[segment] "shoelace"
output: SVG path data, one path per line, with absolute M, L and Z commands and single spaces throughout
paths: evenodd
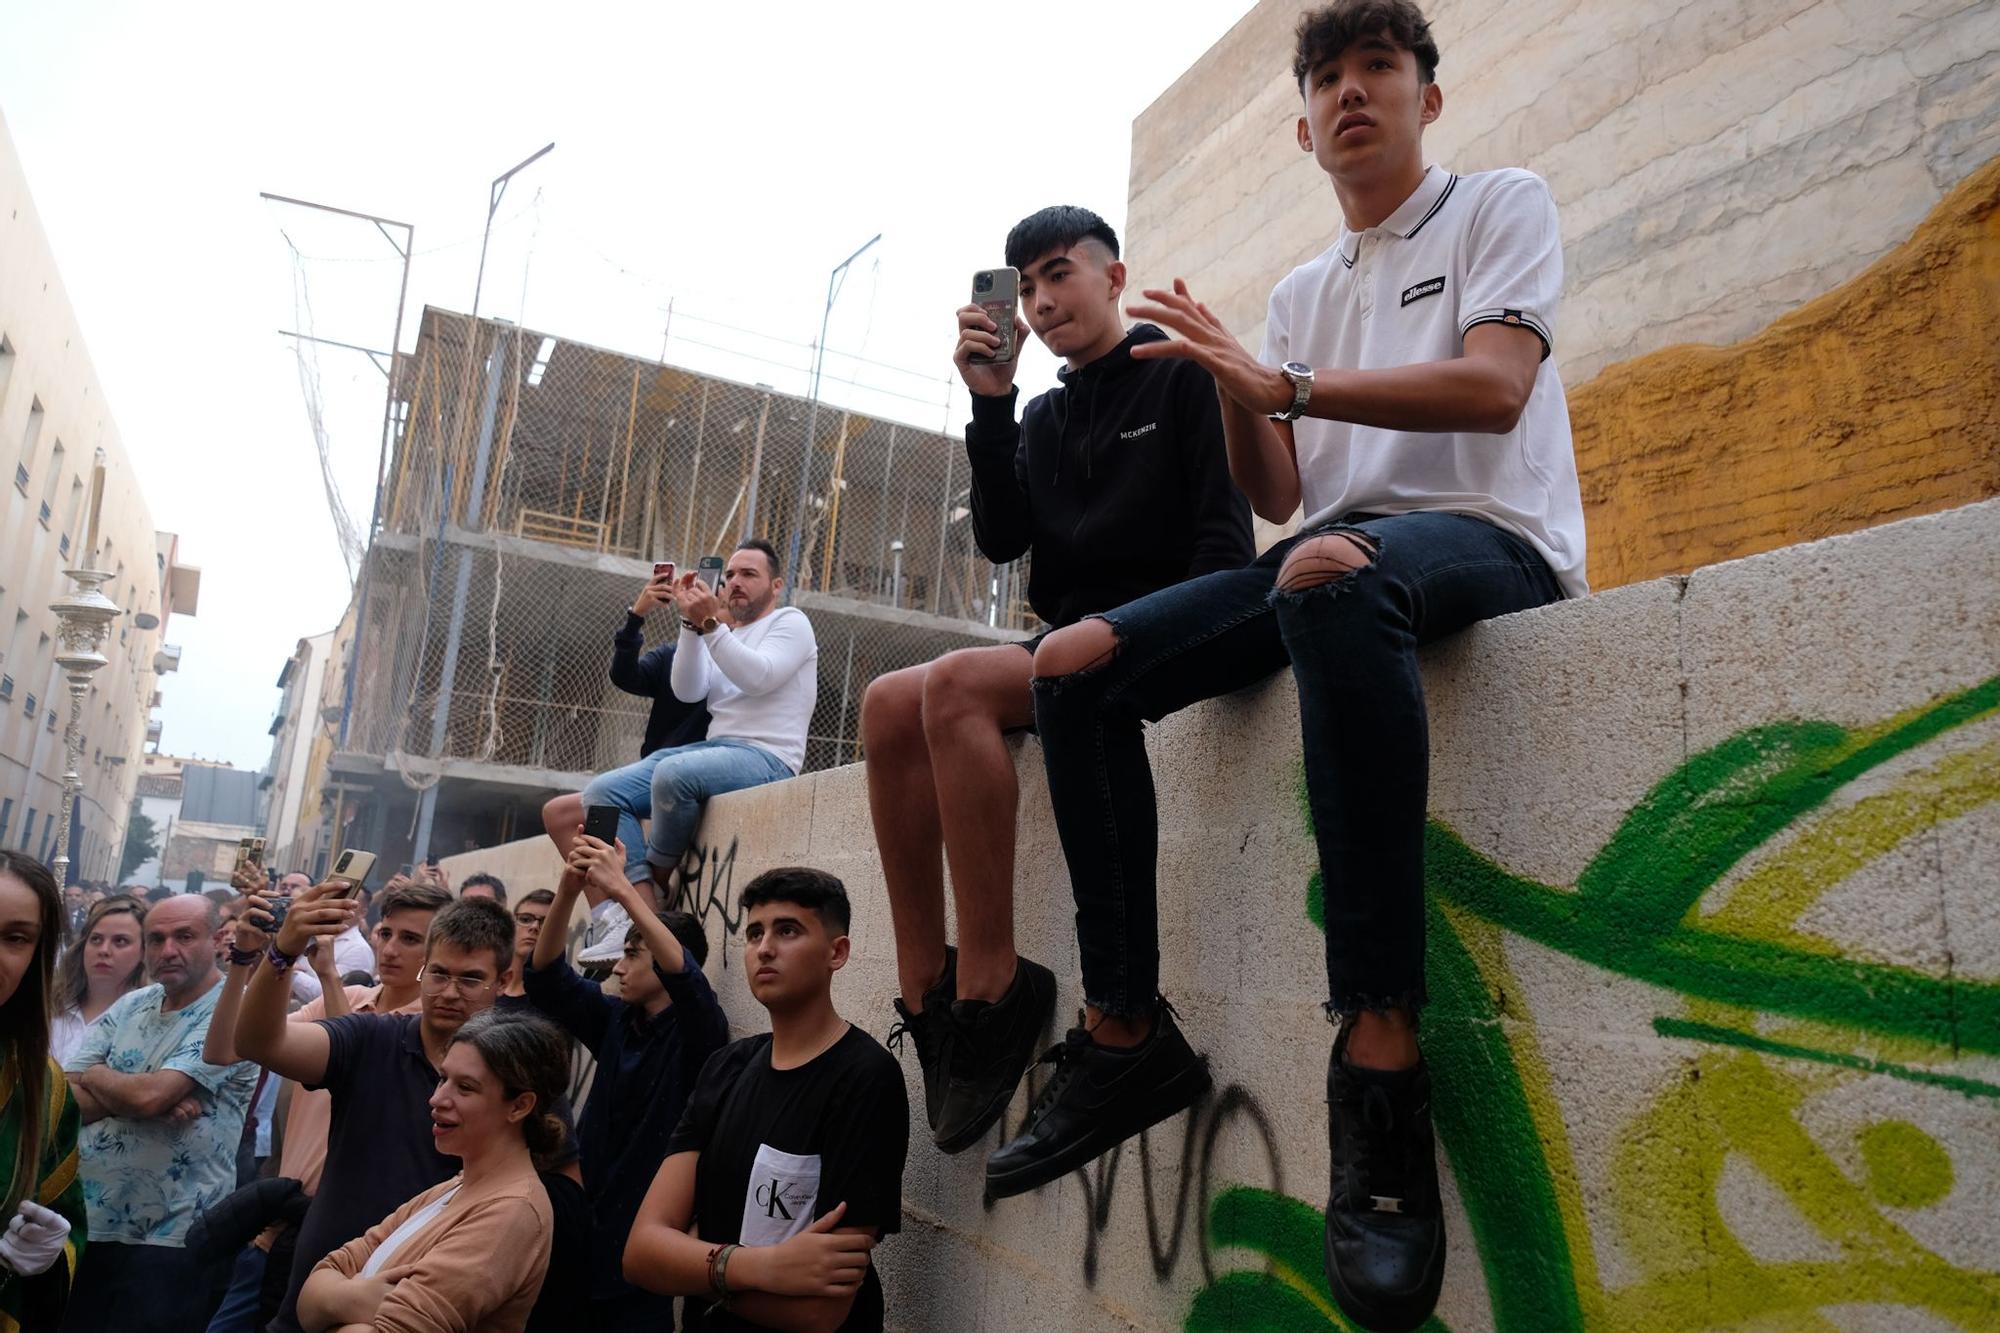
M 1397 1109 L 1388 1091 L 1378 1085 L 1367 1085 L 1349 1099 L 1344 1111 L 1343 1163 L 1353 1187 L 1350 1205 L 1381 1199 L 1395 1200 L 1399 1206 L 1377 1211 L 1399 1211 L 1409 1202 L 1409 1191 L 1416 1174 L 1410 1170 L 1411 1134 L 1400 1129 Z
M 1091 1045 L 1088 1034 L 1083 1028 L 1075 1028 L 1068 1031 L 1063 1041 L 1052 1047 L 1038 1058 L 1037 1064 L 1051 1064 L 1056 1068 L 1033 1103 L 1029 1117 L 1031 1123 L 1038 1120 L 1045 1110 L 1057 1100 L 1075 1072 L 1079 1055 Z

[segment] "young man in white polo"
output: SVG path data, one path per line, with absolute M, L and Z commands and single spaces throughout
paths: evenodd
M 1053 1054 L 1058 1067 L 1022 1134 L 989 1159 L 988 1187 L 1001 1196 L 1042 1185 L 1192 1103 L 1209 1080 L 1158 991 L 1157 819 L 1141 724 L 1292 667 L 1299 696 L 1308 795 L 1322 874 L 1330 1017 L 1336 1025 L 1327 1086 L 1332 1173 L 1324 1259 L 1341 1307 L 1369 1329 L 1414 1329 L 1434 1308 L 1446 1255 L 1429 1114 L 1430 1078 L 1417 1046 L 1417 1014 L 1425 999 L 1423 849 L 1429 740 L 1416 649 L 1475 621 L 1585 593 L 1583 519 L 1563 389 L 1550 356 L 1562 270 L 1557 213 L 1545 183 L 1519 169 L 1460 176 L 1424 160 L 1421 133 L 1442 111 L 1435 45 L 1423 16 L 1409 0 L 1344 0 L 1301 18 L 1294 67 L 1304 101 L 1297 142 L 1329 176 L 1342 218 L 1331 247 L 1284 278 L 1271 294 L 1262 360 L 1245 350 L 1180 281 L 1129 310 L 1180 335 L 1133 355 L 1191 357 L 1218 382 L 1232 475 L 1259 515 L 1280 523 L 1302 509 L 1301 530 L 1242 571 L 1212 573 L 1055 632 L 1036 653 L 1036 711 L 1053 803 L 1076 898 L 1086 1022 Z

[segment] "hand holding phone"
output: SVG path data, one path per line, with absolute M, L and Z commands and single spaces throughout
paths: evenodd
M 652 575 L 642 588 L 631 609 L 633 614 L 643 617 L 652 610 L 672 600 L 672 591 L 676 567 L 672 561 L 654 563 Z
M 1018 271 L 1010 267 L 979 271 L 974 276 L 971 302 L 958 311 L 958 342 L 953 359 L 969 389 L 983 396 L 1002 396 L 1011 389 L 1019 347 Z

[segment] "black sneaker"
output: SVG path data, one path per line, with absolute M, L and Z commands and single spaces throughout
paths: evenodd
M 997 1151 L 986 1163 L 987 1191 L 992 1199 L 1014 1196 L 1050 1183 L 1131 1137 L 1191 1106 L 1211 1084 L 1206 1060 L 1193 1051 L 1178 1028 L 1172 1007 L 1160 1000 L 1154 1031 L 1138 1046 L 1128 1050 L 1099 1047 L 1082 1028 L 1072 1029 L 1063 1042 L 1041 1057 L 1056 1068 L 1033 1108 L 1023 1133 Z
M 1021 956 L 1009 990 L 998 1002 L 958 999 L 950 1007 L 952 1027 L 948 1082 L 939 1113 L 933 1121 L 934 1138 L 939 1150 L 952 1155 L 978 1142 L 1003 1114 L 1045 1034 L 1056 1007 L 1056 982 L 1051 970 Z
M 913 1040 L 923 1079 L 928 1124 L 936 1130 L 947 1082 L 947 1065 L 951 1032 L 949 1009 L 955 994 L 956 949 L 947 945 L 944 971 L 939 980 L 925 993 L 923 1010 L 912 1014 L 899 997 L 892 1001 L 898 1019 L 887 1035 L 885 1044 L 888 1049 L 899 1053 L 906 1034 Z
M 1327 1077 L 1331 1179 L 1325 1226 L 1325 1265 L 1331 1288 L 1342 1310 L 1358 1324 L 1377 1333 L 1400 1333 L 1417 1328 L 1433 1313 L 1440 1291 L 1446 1259 L 1446 1234 L 1440 1206 L 1430 1108 L 1430 1075 L 1425 1063 L 1397 1072 L 1356 1069 L 1345 1062 L 1347 1028 L 1336 1039 Z

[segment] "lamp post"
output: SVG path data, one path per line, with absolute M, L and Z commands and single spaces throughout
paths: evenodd
M 65 761 L 53 869 L 59 885 L 68 886 L 70 866 L 69 850 L 74 807 L 80 790 L 81 718 L 83 703 L 93 675 L 109 663 L 101 650 L 111 621 L 121 614 L 120 608 L 99 589 L 115 575 L 93 568 L 97 549 L 97 532 L 104 484 L 105 454 L 99 449 L 94 469 L 89 524 L 81 567 L 63 572 L 73 586 L 71 593 L 49 604 L 58 621 L 58 650 L 53 658 L 67 679 L 70 701 L 65 736 Z
M 816 441 L 816 425 L 827 330 L 832 309 L 849 266 L 882 238 L 879 232 L 831 270 L 820 335 L 815 347 L 804 455 L 786 564 L 788 579 L 786 601 L 803 585 L 804 577 L 798 563 Z M 755 536 L 753 532 L 746 531 L 745 538 Z

